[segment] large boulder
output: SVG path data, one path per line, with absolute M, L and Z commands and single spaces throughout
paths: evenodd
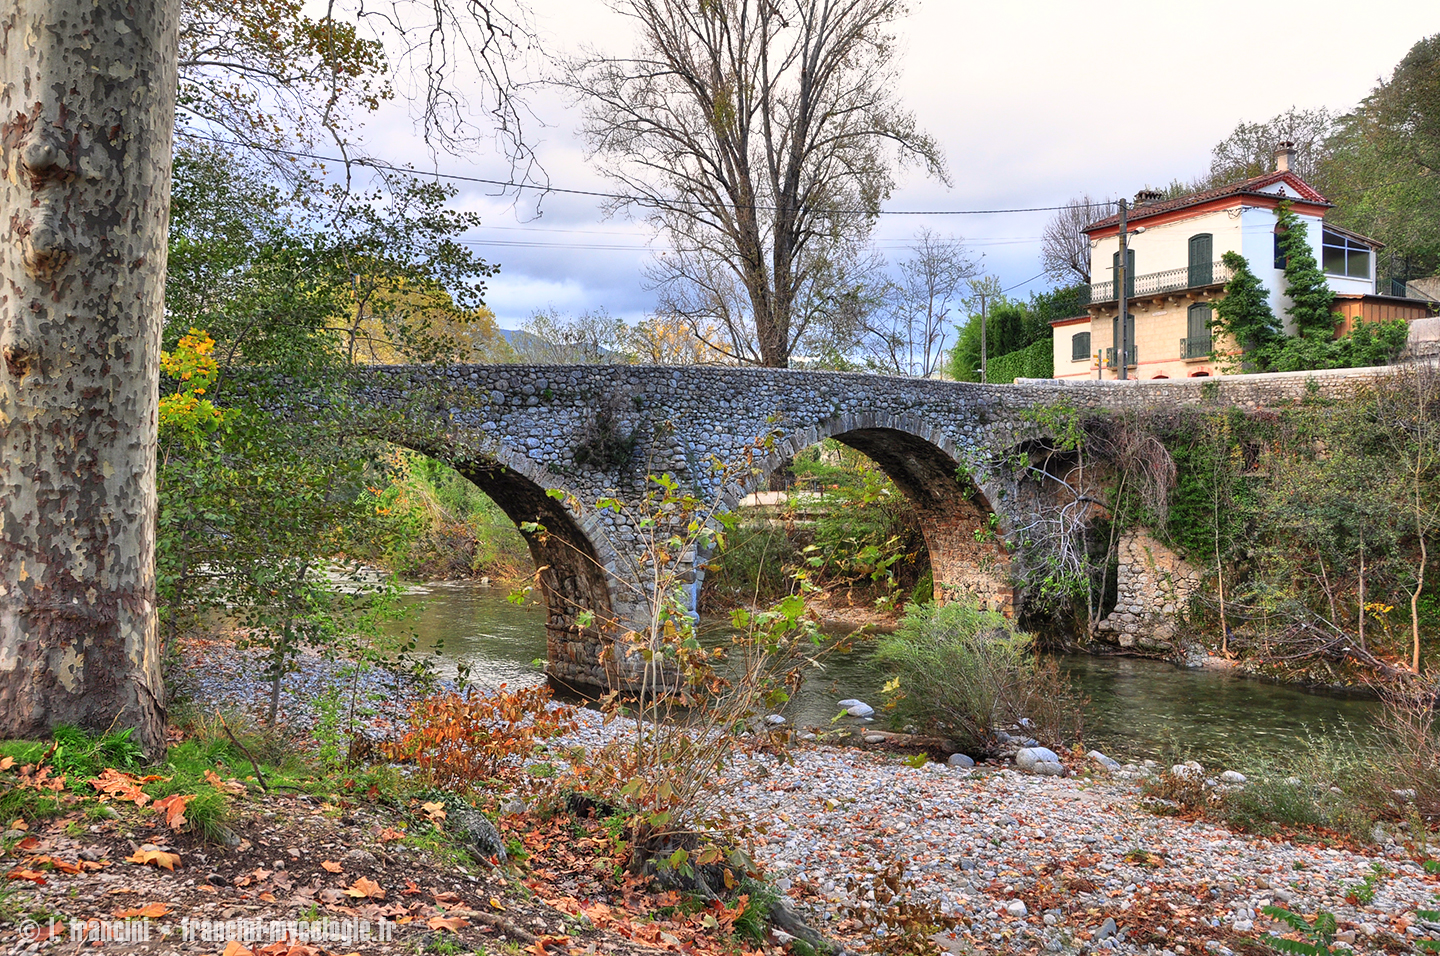
M 442 803 L 445 811 L 444 830 L 464 845 L 471 855 L 480 862 L 504 864 L 507 860 L 507 853 L 503 839 L 489 818 L 459 795 L 448 791 L 433 791 L 424 795 L 425 800 Z
M 1050 749 L 1036 746 L 1023 748 L 1017 751 L 1014 760 L 1015 766 L 1023 771 L 1055 776 L 1064 771 L 1058 755 Z

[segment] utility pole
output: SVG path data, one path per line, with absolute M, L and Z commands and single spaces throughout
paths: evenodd
M 982 384 L 987 383 L 987 340 L 986 317 L 986 293 L 982 291 L 980 295 L 982 308 L 981 321 L 981 356 L 980 371 Z
M 1128 380 L 1128 354 L 1129 348 L 1127 294 L 1128 280 L 1127 201 L 1122 198 L 1119 202 L 1119 246 L 1118 267 L 1116 271 L 1117 297 L 1119 307 L 1117 345 L 1119 366 L 1118 379 Z

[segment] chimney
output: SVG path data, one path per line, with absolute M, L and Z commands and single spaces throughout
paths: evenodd
M 1276 172 L 1282 172 L 1290 171 L 1296 154 L 1293 143 L 1289 141 L 1280 141 L 1275 152 Z
M 1159 191 L 1150 188 L 1146 188 L 1139 191 L 1135 194 L 1134 203 L 1136 207 L 1147 205 L 1157 202 L 1161 199 L 1163 194 Z

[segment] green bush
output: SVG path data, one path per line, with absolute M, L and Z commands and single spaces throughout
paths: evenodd
M 1054 374 L 1053 342 L 1049 338 L 1036 342 L 1027 347 L 995 358 L 989 361 L 987 367 L 987 378 L 990 383 L 999 384 L 1010 383 L 1019 378 L 1052 378 Z
M 1065 747 L 1077 738 L 1080 727 L 1080 701 L 1052 659 L 1042 659 L 1034 653 L 1032 636 L 1016 630 L 1013 622 L 997 612 L 980 610 L 975 604 L 957 601 L 941 606 L 909 605 L 898 629 L 880 640 L 875 657 L 898 679 L 897 708 L 904 717 L 950 738 L 963 749 L 981 753 L 997 750 L 995 728 L 1023 726 L 1029 734 L 1048 746 Z

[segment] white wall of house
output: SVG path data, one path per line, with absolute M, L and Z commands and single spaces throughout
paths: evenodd
M 1145 232 L 1136 234 L 1132 229 L 1128 237 L 1128 245 L 1134 250 L 1136 275 L 1142 275 L 1186 268 L 1188 264 L 1190 237 L 1209 232 L 1213 237 L 1213 261 L 1218 261 L 1225 251 L 1240 249 L 1241 222 L 1222 210 L 1152 227 L 1147 225 Z M 1111 236 L 1098 242 L 1092 249 L 1091 275 L 1094 282 L 1110 281 L 1114 258 L 1119 246 L 1118 236 Z M 1137 225 L 1145 225 L 1143 220 Z
M 1213 238 L 1213 260 L 1218 261 L 1226 251 L 1240 251 L 1267 289 L 1272 310 L 1285 322 L 1287 332 L 1294 332 L 1286 316 L 1290 303 L 1284 294 L 1285 282 L 1283 270 L 1274 267 L 1274 249 L 1276 216 L 1274 210 L 1249 206 L 1237 206 L 1147 228 L 1143 233 L 1129 233 L 1128 244 L 1134 251 L 1136 275 L 1141 276 L 1188 267 L 1189 239 L 1195 235 L 1209 233 Z M 1092 279 L 1096 282 L 1111 281 L 1114 257 L 1119 247 L 1118 235 L 1096 242 L 1092 249 Z M 1374 269 L 1376 256 L 1371 255 L 1370 276 L 1363 278 L 1326 274 L 1327 283 L 1335 293 L 1368 294 L 1375 291 Z M 1318 262 L 1322 262 L 1323 221 L 1321 217 L 1301 214 L 1310 246 Z

